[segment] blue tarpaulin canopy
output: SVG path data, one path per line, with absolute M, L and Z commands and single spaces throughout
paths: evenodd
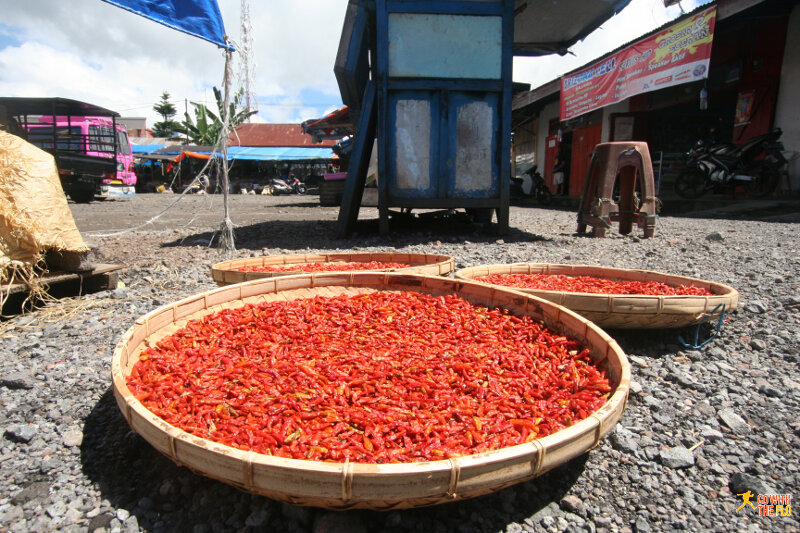
M 157 151 L 163 148 L 168 145 L 163 144 L 141 145 L 131 144 L 132 154 L 149 154 Z
M 335 158 L 334 151 L 330 148 L 269 147 L 246 147 L 237 146 L 228 148 L 228 160 L 275 161 L 293 161 L 326 160 Z M 132 145 L 132 151 L 135 156 L 147 159 L 171 160 L 182 153 L 188 151 L 201 154 L 212 154 L 210 150 L 185 150 L 178 146 L 175 150 L 165 150 L 168 145 Z M 215 157 L 221 157 L 222 153 L 216 152 Z
M 234 49 L 227 41 L 222 17 L 216 0 L 102 0 L 108 3 L 122 8 L 172 28 L 206 40 L 223 48 Z
M 240 160 L 277 161 L 328 159 L 334 158 L 334 154 L 332 148 L 309 148 L 287 147 L 250 147 L 234 146 L 228 148 L 228 159 Z

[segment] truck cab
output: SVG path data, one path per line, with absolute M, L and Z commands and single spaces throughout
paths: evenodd
M 0 98 L 0 124 L 10 133 L 20 136 L 54 156 L 64 192 L 75 202 L 90 202 L 97 196 L 127 196 L 133 194 L 136 178 L 133 172 L 133 159 L 125 130 L 116 123 L 117 113 L 88 103 L 62 98 Z M 113 194 L 114 190 L 123 194 Z

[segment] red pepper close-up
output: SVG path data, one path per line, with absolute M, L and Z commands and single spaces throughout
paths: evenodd
M 523 274 L 494 274 L 475 278 L 476 281 L 504 286 L 529 289 L 602 294 L 649 295 L 660 295 L 669 296 L 678 295 L 711 296 L 713 292 L 705 288 L 689 285 L 672 286 L 664 283 L 652 281 L 638 281 L 616 280 L 585 275 L 573 276 L 554 274 Z
M 390 262 L 370 261 L 368 262 L 319 262 L 269 266 L 247 266 L 239 268 L 238 271 L 251 272 L 318 272 L 341 271 L 385 270 L 401 269 L 410 267 L 411 265 L 402 263 Z
M 538 319 L 474 305 L 454 295 L 434 296 L 418 292 L 380 292 L 268 302 L 224 310 L 196 320 L 142 352 L 127 381 L 131 392 L 155 415 L 188 433 L 243 450 L 289 458 L 334 462 L 393 463 L 428 461 L 501 449 L 552 434 L 585 418 L 605 404 L 611 385 L 604 369 L 595 365 L 586 348 L 576 341 L 546 328 Z

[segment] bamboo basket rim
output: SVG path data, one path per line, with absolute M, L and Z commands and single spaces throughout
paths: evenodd
M 191 446 L 199 446 L 208 452 L 241 461 L 251 480 L 255 467 L 279 468 L 286 472 L 341 475 L 343 489 L 342 501 L 347 502 L 347 488 L 355 476 L 372 477 L 388 477 L 451 472 L 451 493 L 457 494 L 458 472 L 470 467 L 485 466 L 532 457 L 537 469 L 529 478 L 538 476 L 546 470 L 538 471 L 547 450 L 570 437 L 594 432 L 593 445 L 579 451 L 583 453 L 599 444 L 600 440 L 620 418 L 627 402 L 631 378 L 631 368 L 626 356 L 615 340 L 593 323 L 569 309 L 533 295 L 470 281 L 426 275 L 383 272 L 361 272 L 339 273 L 325 272 L 259 279 L 209 290 L 160 307 L 142 316 L 122 335 L 112 354 L 112 386 L 118 396 L 118 404 L 130 424 L 132 412 L 167 435 L 172 460 L 181 463 L 176 451 L 177 442 Z M 406 290 L 431 293 L 434 289 L 424 284 L 432 282 L 449 286 L 443 293 L 452 292 L 468 300 L 476 295 L 461 296 L 456 289 L 466 286 L 475 286 L 489 289 L 493 301 L 498 294 L 513 298 L 523 298 L 542 313 L 536 320 L 546 321 L 541 306 L 554 308 L 559 324 L 564 324 L 562 316 L 568 317 L 584 333 L 579 339 L 594 352 L 600 349 L 596 362 L 604 366 L 613 355 L 619 366 L 619 379 L 608 396 L 605 404 L 586 418 L 555 433 L 521 444 L 490 451 L 443 460 L 399 463 L 326 462 L 278 457 L 235 448 L 190 434 L 168 423 L 147 409 L 128 389 L 126 379 L 141 350 L 157 332 L 173 326 L 183 327 L 187 321 L 218 311 L 209 302 L 217 301 L 215 296 L 239 296 L 222 302 L 235 302 L 231 309 L 249 304 L 245 299 L 271 293 L 300 288 L 341 287 L 371 290 Z M 426 503 L 409 506 L 424 505 L 452 501 L 428 496 L 415 496 Z M 130 353 L 127 346 L 142 327 L 146 333 Z M 151 328 L 151 321 L 171 312 L 173 320 Z M 595 343 L 604 342 L 599 346 L 589 346 L 590 332 Z M 258 486 L 244 486 L 246 490 L 258 492 Z M 236 485 L 231 479 L 216 477 L 221 480 Z M 380 508 L 371 506 L 358 505 L 365 508 Z M 196 311 L 184 313 L 184 308 Z M 202 300 L 203 308 L 196 307 Z M 204 475 L 213 476 L 199 469 Z M 262 284 L 265 290 L 258 292 Z M 308 283 L 301 287 L 298 282 Z
M 411 259 L 416 262 L 409 261 L 409 267 L 370 270 L 367 272 L 389 272 L 396 271 L 400 272 L 406 269 L 441 263 L 454 262 L 454 258 L 450 255 L 395 252 L 324 252 L 311 254 L 289 254 L 267 255 L 246 258 L 230 259 L 212 265 L 212 269 L 238 271 L 231 265 L 243 266 L 247 263 L 264 266 L 279 266 L 300 265 L 317 262 L 332 263 L 354 263 L 371 261 L 374 256 L 388 255 L 403 256 Z M 298 269 L 297 271 L 283 271 L 274 273 L 287 275 L 302 274 L 308 274 Z M 269 261 L 271 258 L 274 262 Z
M 656 295 L 613 293 L 595 293 L 547 289 L 516 287 L 507 287 L 511 289 L 532 294 L 540 292 L 556 294 L 560 293 L 599 297 L 618 296 L 638 298 L 668 299 L 672 300 L 705 298 L 714 297 L 728 297 L 740 294 L 731 286 L 722 283 L 693 277 L 643 269 L 634 269 L 585 264 L 537 263 L 518 262 L 507 264 L 492 264 L 480 265 L 459 269 L 454 272 L 454 278 L 462 280 L 470 280 L 489 285 L 500 287 L 501 286 L 475 280 L 472 274 L 480 268 L 488 268 L 539 267 L 568 267 L 578 269 L 599 269 L 607 271 L 662 276 L 669 279 L 686 281 L 698 286 L 707 286 L 714 293 L 711 295 Z M 524 273 L 508 271 L 509 272 L 492 272 L 492 274 L 509 274 Z M 564 275 L 576 276 L 587 275 L 578 272 Z M 607 279 L 620 281 L 620 278 L 607 277 Z M 722 292 L 715 292 L 714 287 Z

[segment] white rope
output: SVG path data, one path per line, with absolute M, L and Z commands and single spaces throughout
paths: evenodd
M 218 179 L 215 193 L 222 189 L 223 199 L 223 220 L 221 226 L 213 233 L 209 243 L 209 247 L 219 233 L 219 246 L 227 253 L 235 252 L 235 244 L 233 230 L 235 226 L 230 219 L 228 198 L 229 180 L 229 168 L 227 156 L 227 139 L 230 132 L 230 118 L 229 114 L 230 96 L 230 83 L 233 69 L 232 64 L 232 51 L 225 49 L 225 67 L 223 79 L 224 101 L 222 112 L 222 130 L 207 162 L 191 181 L 170 205 L 143 223 L 123 230 L 109 233 L 103 233 L 87 232 L 86 235 L 102 238 L 118 236 L 142 229 L 152 224 L 173 208 L 191 190 L 193 185 L 198 184 L 212 163 L 218 165 L 218 173 L 221 177 L 222 185 Z M 182 161 L 178 161 L 178 170 L 171 183 L 171 187 L 180 171 Z M 189 227 L 198 216 L 194 215 L 183 227 Z M 213 203 L 213 195 L 209 197 L 209 210 Z M 221 158 L 217 158 L 217 154 L 222 154 Z

